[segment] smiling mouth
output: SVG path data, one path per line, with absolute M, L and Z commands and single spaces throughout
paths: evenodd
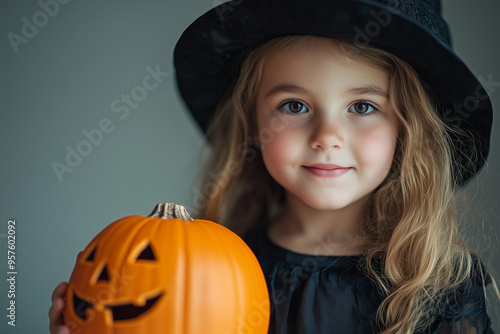
M 151 308 L 160 298 L 162 295 L 161 293 L 156 296 L 146 300 L 146 303 L 142 306 L 137 306 L 131 303 L 124 304 L 118 305 L 106 306 L 106 308 L 110 309 L 113 317 L 113 321 L 118 321 L 132 319 L 137 317 L 141 315 Z M 86 310 L 93 307 L 95 305 L 93 303 L 85 300 L 73 292 L 73 307 L 75 312 L 78 317 L 87 322 L 87 314 Z

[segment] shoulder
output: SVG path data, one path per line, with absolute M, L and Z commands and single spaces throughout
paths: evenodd
M 481 291 L 481 295 L 484 295 L 484 291 L 487 285 L 492 284 L 492 278 L 490 273 L 486 265 L 480 260 L 478 256 L 472 254 L 472 256 L 468 278 L 461 284 L 458 286 L 458 290 L 465 298 L 469 293 Z
M 491 277 L 485 265 L 478 257 L 473 255 L 470 264 L 470 268 L 468 271 L 467 279 L 457 286 L 448 290 L 448 297 L 453 296 L 452 300 L 454 300 L 459 306 L 466 307 L 468 302 L 484 302 L 485 289 L 487 285 L 491 283 Z
M 473 255 L 469 272 L 468 278 L 458 285 L 450 288 L 444 293 L 442 312 L 438 318 L 437 327 L 440 333 L 458 333 L 467 332 L 472 329 L 477 333 L 489 333 L 491 322 L 486 309 L 485 295 L 486 286 L 491 283 L 491 277 L 484 263 L 477 257 Z

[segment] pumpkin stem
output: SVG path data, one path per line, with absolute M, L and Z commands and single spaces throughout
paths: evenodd
M 149 217 L 167 219 L 172 219 L 176 218 L 188 221 L 192 221 L 194 220 L 187 211 L 184 206 L 172 203 L 158 203 L 153 210 Z

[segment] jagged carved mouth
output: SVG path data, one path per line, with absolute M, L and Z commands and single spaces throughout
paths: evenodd
M 124 320 L 133 319 L 141 315 L 151 308 L 160 298 L 162 295 L 160 292 L 160 294 L 147 300 L 143 306 L 137 306 L 131 303 L 119 305 L 110 305 L 105 307 L 110 309 L 113 317 L 113 321 L 119 321 Z M 93 307 L 93 303 L 85 300 L 73 292 L 73 307 L 75 312 L 78 317 L 87 322 L 87 314 L 86 310 Z

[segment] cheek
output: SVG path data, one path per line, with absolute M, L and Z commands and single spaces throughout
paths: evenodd
M 285 169 L 289 166 L 292 166 L 300 161 L 302 143 L 300 143 L 300 134 L 292 129 L 282 129 L 279 131 L 266 131 L 265 127 L 259 133 L 259 142 L 261 146 L 263 159 L 266 166 L 271 175 L 275 176 L 276 172 Z
M 393 160 L 396 143 L 396 131 L 391 127 L 380 127 L 359 133 L 355 142 L 354 148 L 358 163 L 366 169 L 367 168 L 374 172 L 385 173 L 384 178 L 389 170 Z

